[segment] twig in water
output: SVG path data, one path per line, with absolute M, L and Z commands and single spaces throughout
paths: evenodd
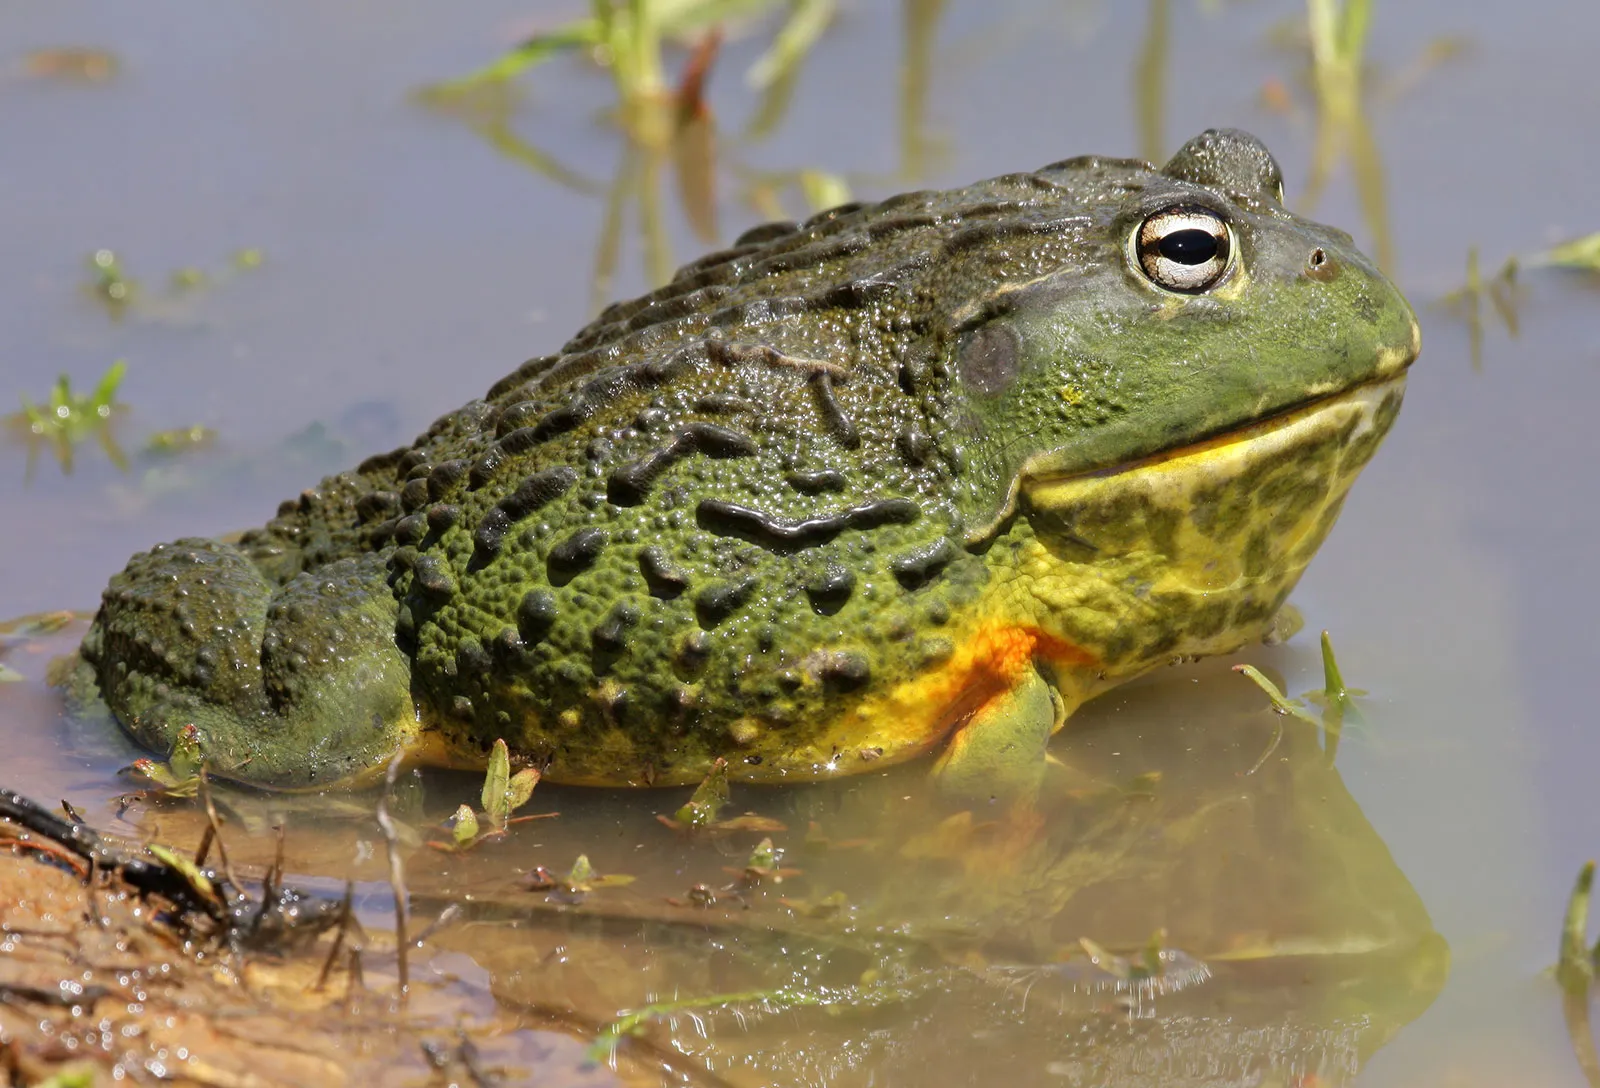
M 208 824 L 207 834 L 203 838 L 201 847 L 208 847 L 210 842 L 214 839 L 223 873 L 235 890 L 243 887 L 233 870 L 221 834 L 221 822 L 214 804 L 209 785 L 209 779 L 203 763 L 199 772 L 199 792 L 206 812 Z M 197 857 L 196 868 L 201 867 L 202 861 Z
M 462 909 L 459 903 L 450 903 L 441 911 L 439 915 L 416 936 L 415 943 L 420 946 L 436 933 L 456 921 L 462 915 Z
M 360 949 L 352 947 L 348 953 L 347 987 L 345 1001 L 347 1009 L 353 1009 L 356 995 L 365 991 L 364 979 Z
M 182 872 L 167 862 L 134 856 L 105 841 L 89 826 L 69 823 L 13 790 L 0 786 L 0 816 L 103 868 L 113 870 L 138 891 L 162 895 L 182 908 L 208 915 L 214 920 L 226 924 L 228 915 L 222 904 L 199 893 Z M 32 842 L 23 845 L 36 848 Z
M 389 880 L 395 904 L 398 984 L 400 1002 L 404 1005 L 408 996 L 408 894 L 406 890 L 398 833 L 389 811 L 389 803 L 404 756 L 404 752 L 397 752 L 387 766 L 384 787 L 377 804 L 376 818 L 385 839 L 389 870 Z
M 315 984 L 312 988 L 315 993 L 323 990 L 344 944 L 346 932 L 351 922 L 354 879 L 347 879 L 346 887 L 340 909 L 340 913 L 333 941 Z

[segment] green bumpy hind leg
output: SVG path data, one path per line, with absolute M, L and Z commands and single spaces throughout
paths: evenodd
M 363 776 L 415 741 L 419 728 L 410 688 L 411 662 L 395 643 L 396 605 L 381 556 L 368 554 L 329 563 L 276 585 L 236 548 L 213 540 L 191 539 L 164 545 L 135 557 L 110 583 L 80 654 L 110 709 L 137 741 L 165 754 L 185 725 L 196 725 L 211 774 L 277 788 L 312 788 Z
M 941 793 L 966 801 L 989 799 L 1032 801 L 1037 795 L 1046 770 L 1046 749 L 1049 739 L 1065 720 L 1066 707 L 1055 688 L 1030 664 L 1010 686 L 987 701 L 951 736 L 933 771 Z

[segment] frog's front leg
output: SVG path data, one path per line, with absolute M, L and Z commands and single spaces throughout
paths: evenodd
M 1027 801 L 1037 796 L 1046 768 L 1046 749 L 1050 736 L 1062 726 L 1070 709 L 1059 691 L 1043 675 L 1032 660 L 1023 662 L 1004 681 L 1004 686 L 982 703 L 952 732 L 933 772 L 941 792 L 966 801 L 994 798 Z

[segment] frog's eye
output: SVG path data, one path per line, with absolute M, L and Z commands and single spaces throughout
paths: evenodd
M 1202 206 L 1181 205 L 1157 211 L 1142 222 L 1131 240 L 1137 265 L 1146 277 L 1161 288 L 1182 293 L 1197 293 L 1207 290 L 1220 281 L 1229 269 L 1233 243 L 1229 225 L 1216 213 Z

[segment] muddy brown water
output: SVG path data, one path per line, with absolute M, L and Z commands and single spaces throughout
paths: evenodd
M 734 805 L 780 821 L 789 881 L 707 907 L 673 905 L 695 884 L 728 885 L 754 845 L 750 836 L 687 842 L 655 821 L 683 796 L 539 789 L 529 810 L 561 812 L 459 859 L 417 846 L 409 870 L 420 916 L 470 895 L 477 907 L 429 940 L 418 969 L 458 980 L 459 1015 L 485 1027 L 512 1076 L 612 1077 L 568 1041 L 645 1002 L 760 990 L 767 998 L 652 1018 L 645 1039 L 732 1083 L 931 1084 L 1580 1084 L 1547 968 L 1570 876 L 1599 843 L 1592 685 L 1600 514 L 1588 468 L 1600 459 L 1600 339 L 1593 277 L 1529 268 L 1519 280 L 1514 330 L 1485 301 L 1480 334 L 1444 303 L 1477 246 L 1484 268 L 1600 228 L 1593 206 L 1592 133 L 1600 92 L 1588 74 L 1600 11 L 1554 0 L 1519 3 L 1377 2 L 1364 119 L 1376 159 L 1338 158 L 1314 210 L 1389 259 L 1423 321 L 1425 346 L 1399 423 L 1295 597 L 1312 631 L 1330 628 L 1365 715 L 1328 766 L 1313 735 L 1297 732 L 1252 776 L 1274 725 L 1257 692 L 1218 661 L 1168 670 L 1098 701 L 1059 739 L 1060 755 L 1124 791 L 1074 796 L 1042 826 L 1016 827 L 997 814 L 941 825 L 909 773 L 802 791 L 735 790 Z M 252 526 L 318 476 L 403 441 L 527 357 L 555 348 L 597 302 L 648 288 L 653 266 L 705 250 L 670 167 L 642 168 L 606 117 L 614 96 L 606 75 L 574 56 L 531 73 L 501 128 L 418 106 L 415 88 L 465 71 L 522 34 L 580 14 L 579 5 L 494 1 L 463 12 L 427 4 L 169 4 L 160 21 L 110 3 L 13 7 L 0 17 L 0 396 L 43 398 L 58 372 L 89 388 L 113 358 L 127 359 L 119 468 L 93 439 L 78 446 L 71 471 L 9 436 L 0 448 L 0 616 L 92 605 L 130 553 L 160 540 Z M 1284 163 L 1291 205 L 1305 208 L 1318 128 L 1297 3 L 972 3 L 849 3 L 801 68 L 786 107 L 765 132 L 743 75 L 772 34 L 761 22 L 728 36 L 707 91 L 718 128 L 714 234 L 725 242 L 777 201 L 792 215 L 806 210 L 793 178 L 802 168 L 840 174 L 858 197 L 964 181 L 1085 152 L 1163 155 L 1200 128 L 1228 123 L 1258 132 Z M 198 830 L 180 809 L 114 811 L 124 750 L 63 725 L 43 660 L 71 644 L 71 630 L 3 657 L 25 680 L 0 686 L 4 781 L 48 801 L 67 796 L 96 824 L 180 841 Z M 242 798 L 232 827 L 242 863 L 270 857 L 269 822 L 288 819 L 292 869 L 330 894 L 355 875 L 366 922 L 380 928 L 389 909 L 376 830 L 362 820 Z M 1192 989 L 1126 1004 L 1080 967 L 1050 967 L 1081 937 L 1136 950 L 1157 926 L 1212 973 Z M 514 884 L 535 865 L 565 872 L 579 852 L 634 883 L 595 890 L 575 909 Z M 83 291 L 87 253 L 114 248 L 143 293 L 117 317 Z M 37 75 L 30 52 L 64 46 L 110 49 L 119 63 L 104 82 Z M 1313 638 L 1242 653 L 1298 693 L 1321 685 Z M 440 775 L 406 791 L 419 829 L 474 795 L 470 780 Z M 151 432 L 195 424 L 216 429 L 214 447 L 164 459 L 140 451 Z M 611 205 L 624 209 L 609 282 L 594 284 Z M 203 290 L 169 290 L 168 275 L 190 265 L 212 274 Z M 230 272 L 231 253 L 259 246 L 262 267 Z M 647 1060 L 615 1075 L 651 1079 Z

